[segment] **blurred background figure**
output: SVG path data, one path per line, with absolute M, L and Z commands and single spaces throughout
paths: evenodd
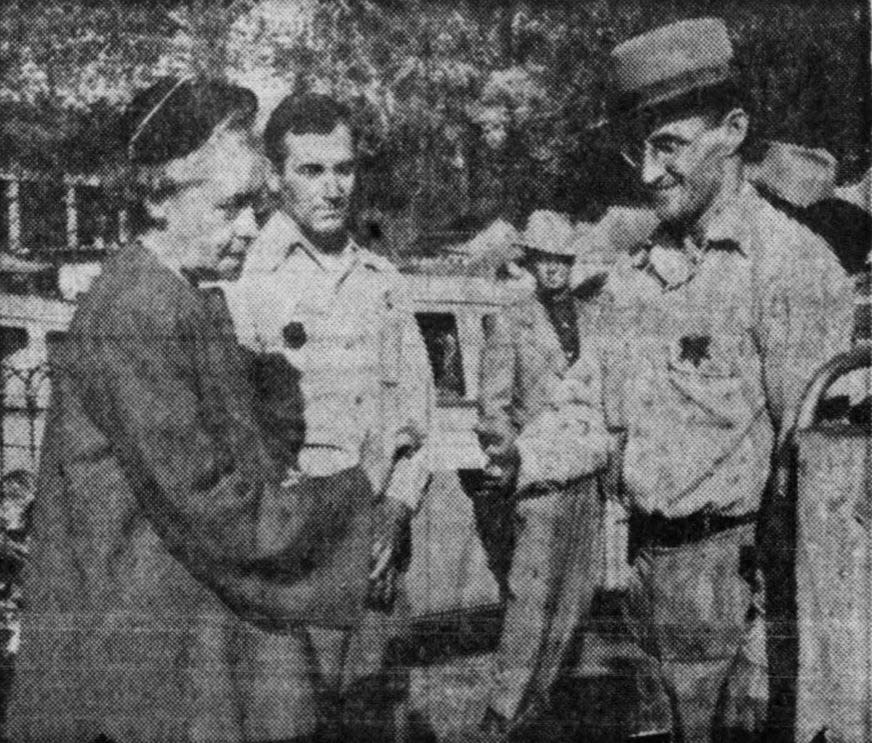
M 809 148 L 798 144 L 772 141 L 766 143 L 759 161 L 748 166 L 747 178 L 771 204 L 825 239 L 847 273 L 855 276 L 866 269 L 872 239 L 872 217 L 869 212 L 868 189 L 868 175 L 854 184 L 836 188 L 837 160 L 828 150 Z
M 868 211 L 872 208 L 872 190 L 870 190 L 870 178 L 872 178 L 872 170 L 867 170 L 864 175 L 857 182 L 848 184 L 844 186 L 836 188 L 836 195 L 840 198 Z
M 577 250 L 584 253 L 586 228 L 573 228 L 565 217 L 552 211 L 535 211 L 518 241 L 523 257 L 521 263 L 535 279 L 535 292 L 503 310 L 488 327 L 481 359 L 478 434 L 487 462 L 482 489 L 476 500 L 477 519 L 492 570 L 500 584 L 507 612 L 488 685 L 487 705 L 478 728 L 468 731 L 465 740 L 486 741 L 499 740 L 543 710 L 567 648 L 566 641 L 587 611 L 596 581 L 597 561 L 590 558 L 596 543 L 594 532 L 599 529 L 599 501 L 592 481 L 523 492 L 515 488 L 514 471 L 504 460 L 524 426 L 549 406 L 562 377 L 579 356 L 579 300 L 569 287 Z

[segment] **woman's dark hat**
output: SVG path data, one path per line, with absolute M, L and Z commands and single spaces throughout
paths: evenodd
M 217 126 L 234 114 L 251 119 L 257 110 L 257 96 L 249 89 L 218 80 L 202 78 L 181 78 L 167 77 L 135 95 L 121 118 L 120 137 L 130 162 L 137 165 L 156 165 L 186 156 L 200 147 L 207 141 Z

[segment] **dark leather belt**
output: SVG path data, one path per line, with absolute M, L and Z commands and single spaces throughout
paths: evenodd
M 676 547 L 697 542 L 714 535 L 734 528 L 757 522 L 757 512 L 734 516 L 729 516 L 703 512 L 698 512 L 685 517 L 671 518 L 658 514 L 644 514 L 636 512 L 630 515 L 629 523 L 632 540 L 639 546 L 666 547 Z

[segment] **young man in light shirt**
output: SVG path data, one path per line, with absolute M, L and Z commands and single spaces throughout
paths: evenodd
M 355 145 L 349 110 L 329 97 L 317 95 L 291 96 L 283 100 L 271 115 L 264 133 L 265 149 L 274 169 L 268 183 L 280 202 L 249 253 L 240 280 L 227 291 L 239 341 L 263 357 L 280 357 L 298 378 L 303 398 L 303 420 L 290 426 L 304 429 L 304 442 L 295 463 L 298 478 L 321 476 L 360 464 L 382 504 L 383 525 L 374 540 L 373 603 L 391 606 L 411 520 L 429 478 L 424 442 L 432 398 L 432 385 L 425 347 L 405 299 L 400 275 L 390 262 L 357 244 L 349 231 L 356 172 Z M 286 642 L 299 644 L 300 657 L 316 663 L 312 675 L 320 677 L 324 715 L 347 702 L 349 677 L 369 674 L 358 669 L 359 663 L 380 665 L 377 648 L 387 640 L 383 631 L 345 633 L 319 627 L 303 627 Z M 280 388 L 282 371 L 275 371 L 265 385 Z

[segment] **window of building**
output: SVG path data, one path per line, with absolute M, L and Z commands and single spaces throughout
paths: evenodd
M 21 242 L 22 247 L 37 254 L 63 250 L 67 245 L 66 186 L 47 181 L 21 181 L 20 186 Z
M 119 222 L 118 209 L 111 196 L 102 187 L 94 186 L 76 186 L 77 223 L 77 243 L 83 249 L 104 250 L 109 246 L 119 242 Z

